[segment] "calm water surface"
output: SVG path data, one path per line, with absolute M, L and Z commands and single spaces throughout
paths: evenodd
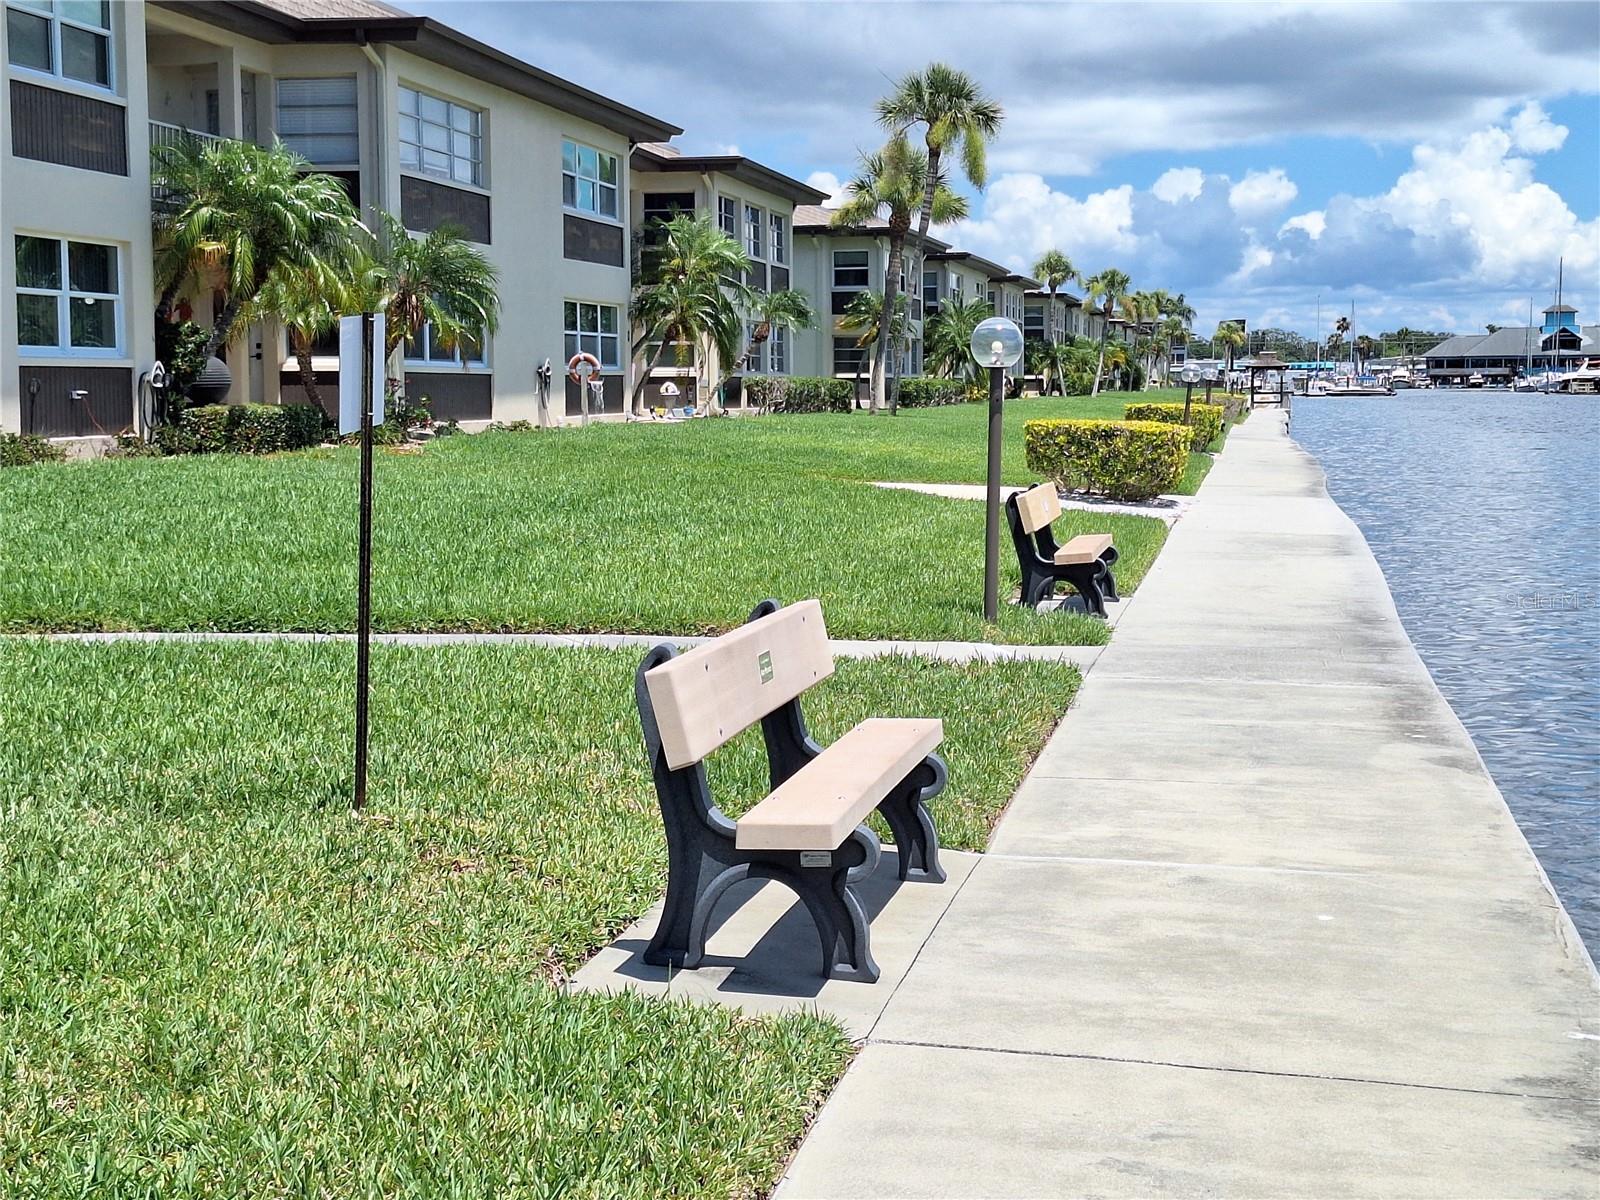
M 1388 580 L 1404 625 L 1439 686 L 1475 740 L 1486 763 L 1594 956 L 1600 957 L 1600 398 L 1435 390 L 1368 398 L 1295 398 L 1292 436 L 1322 462 L 1334 500 L 1359 524 Z

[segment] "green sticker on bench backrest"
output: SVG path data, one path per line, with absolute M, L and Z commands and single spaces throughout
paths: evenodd
M 649 671 L 645 678 L 667 762 L 674 770 L 697 762 L 771 712 L 833 673 L 834 665 L 819 601 L 807 600 L 786 607 L 687 652 Z

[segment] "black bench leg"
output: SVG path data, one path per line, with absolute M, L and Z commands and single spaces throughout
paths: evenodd
M 871 983 L 878 981 L 880 970 L 871 954 L 869 922 L 849 884 L 850 875 L 869 873 L 880 855 L 875 834 L 859 827 L 834 855 L 832 864 L 824 867 L 799 867 L 791 874 L 774 872 L 773 877 L 789 884 L 806 904 L 815 924 L 821 942 L 823 975 L 835 979 Z
M 1083 599 L 1088 612 L 1105 618 L 1106 614 L 1101 584 L 1104 569 L 1099 559 L 1091 563 L 1073 564 L 1063 568 L 1061 577 L 1075 589 Z
M 697 964 L 703 950 L 703 937 L 696 944 L 694 930 L 702 899 L 709 889 L 717 887 L 719 871 L 726 873 L 727 864 L 717 862 L 695 849 L 669 857 L 669 875 L 662 915 L 656 931 L 642 957 L 645 963 L 658 966 L 691 967 Z
M 1101 554 L 1100 559 L 1104 569 L 1101 578 L 1101 585 L 1105 599 L 1113 601 L 1120 600 L 1112 567 L 1119 557 L 1115 548 L 1111 547 Z
M 939 862 L 937 833 L 926 803 L 944 790 L 948 773 L 943 761 L 938 755 L 930 755 L 878 805 L 878 809 L 889 827 L 898 851 L 898 874 L 902 881 L 944 882 L 948 877 Z
M 1041 573 L 1024 575 L 1022 601 L 1024 607 L 1033 608 L 1053 597 L 1055 582 L 1054 577 Z

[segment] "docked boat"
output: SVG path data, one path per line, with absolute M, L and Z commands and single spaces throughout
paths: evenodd
M 1482 374 L 1474 372 L 1473 374 L 1469 375 L 1466 381 L 1465 386 L 1469 388 L 1483 388 L 1487 382 Z
M 1332 381 L 1314 381 L 1322 383 L 1321 389 L 1312 393 L 1333 397 L 1394 395 L 1394 388 L 1373 375 L 1338 377 Z

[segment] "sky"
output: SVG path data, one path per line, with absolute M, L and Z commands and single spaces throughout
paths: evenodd
M 969 218 L 939 232 L 945 240 L 1024 272 L 1043 250 L 1060 247 L 1085 275 L 1112 265 L 1130 273 L 1135 287 L 1182 292 L 1197 310 L 1197 332 L 1233 317 L 1310 334 L 1355 304 L 1357 332 L 1409 327 L 1461 331 L 1521 322 L 1554 297 L 1558 260 L 1565 259 L 1565 296 L 1586 323 L 1600 323 L 1600 3 L 1559 3 L 1261 4 L 852 2 L 815 3 L 600 0 L 552 2 L 400 2 L 406 9 L 435 17 L 538 66 L 685 128 L 675 143 L 688 152 L 740 153 L 834 193 L 863 153 L 883 143 L 872 105 L 904 73 L 941 60 L 966 70 L 1006 109 L 982 192 L 968 186 Z

